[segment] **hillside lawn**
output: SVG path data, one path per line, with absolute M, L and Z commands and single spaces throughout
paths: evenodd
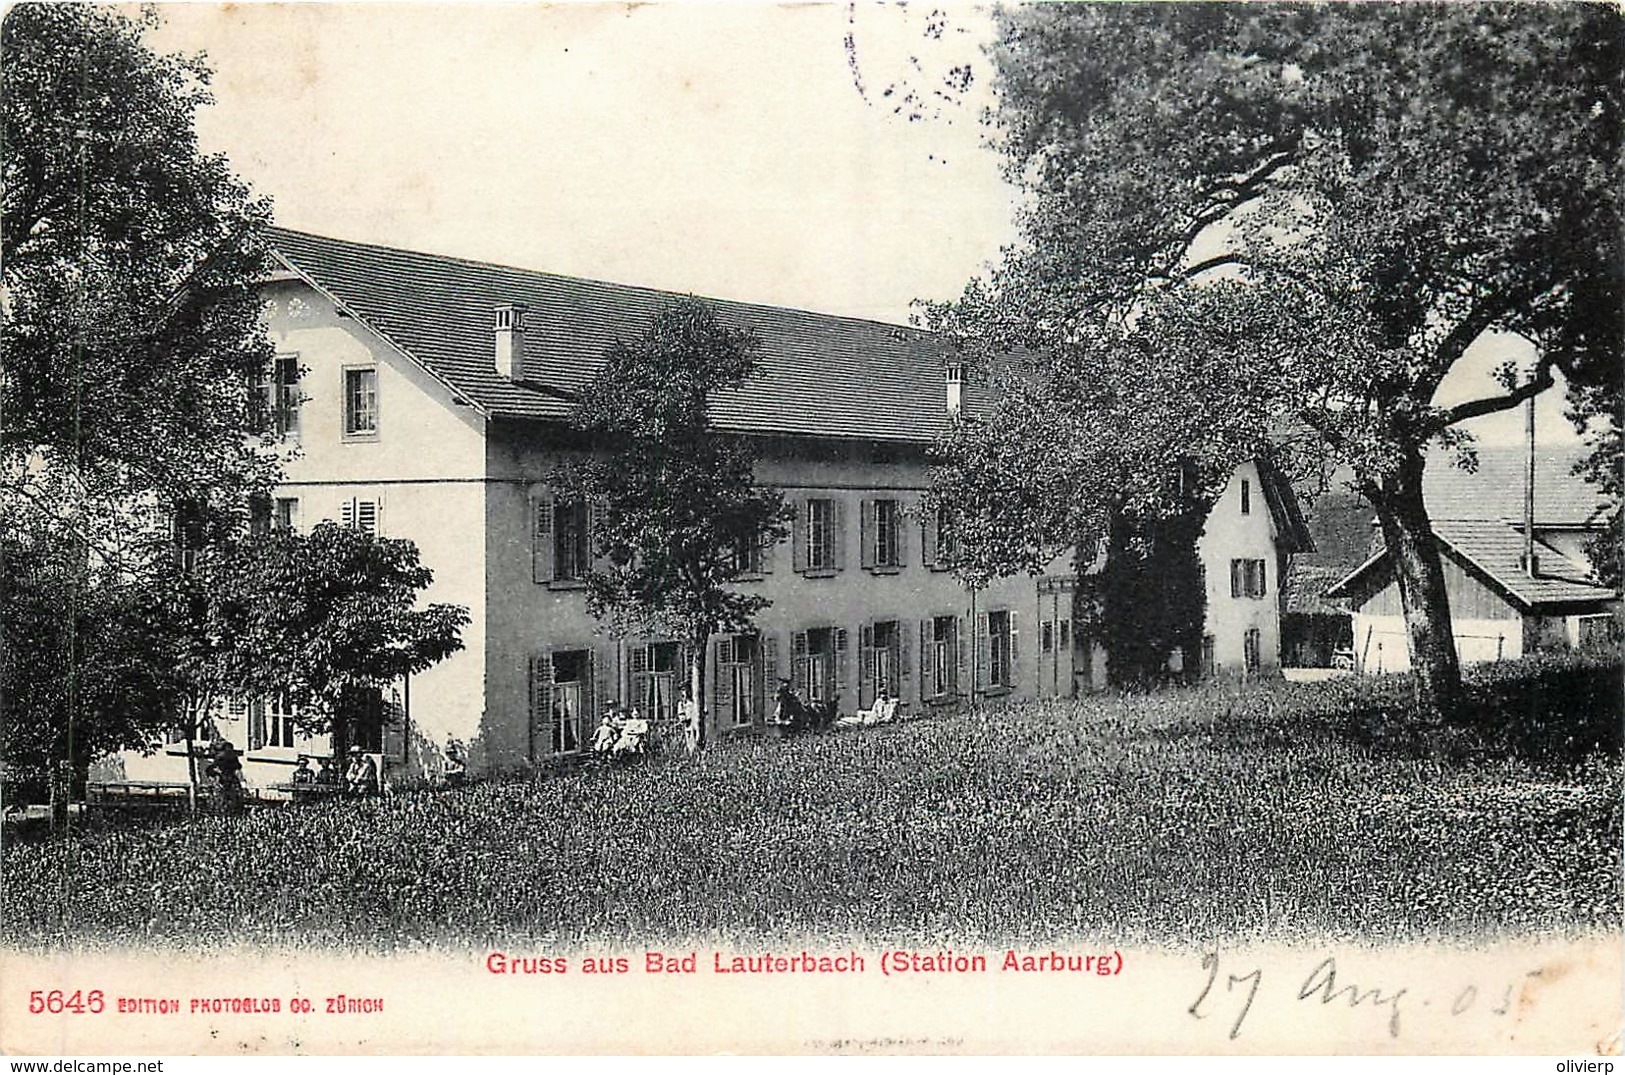
M 1567 658 L 1489 665 L 1470 674 L 1474 711 L 1459 726 L 1423 726 L 1411 714 L 1405 677 L 1206 685 L 1147 694 L 933 712 L 897 725 L 775 741 L 720 742 L 697 760 L 655 759 L 641 765 L 401 793 L 389 800 L 253 808 L 244 815 L 101 820 L 63 843 L 13 834 L 4 850 L 3 941 L 14 948 L 107 943 L 203 945 L 239 942 L 395 947 L 546 943 L 628 945 L 687 940 L 998 944 L 1084 938 L 1178 946 L 1263 938 L 1391 941 L 1540 933 L 1575 935 L 1621 928 L 1621 666 L 1614 660 Z

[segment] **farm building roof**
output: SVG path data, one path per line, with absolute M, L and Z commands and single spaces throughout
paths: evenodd
M 1521 528 L 1500 520 L 1433 520 L 1433 532 L 1443 548 L 1524 612 L 1550 606 L 1604 602 L 1618 598 L 1614 590 L 1598 585 L 1585 566 L 1578 564 L 1539 540 L 1534 543 L 1539 574 L 1531 578 L 1521 567 L 1524 541 Z M 1326 597 L 1350 597 L 1358 583 L 1385 564 L 1387 556 L 1386 548 L 1372 556 L 1326 592 Z
M 271 230 L 271 246 L 283 265 L 483 411 L 497 417 L 559 421 L 568 418 L 576 392 L 588 382 L 611 344 L 641 336 L 653 314 L 676 293 L 323 237 L 279 228 Z M 739 432 L 872 439 L 927 444 L 948 428 L 943 365 L 951 360 L 945 343 L 926 331 L 894 324 L 767 305 L 706 299 L 725 323 L 754 330 L 761 342 L 761 374 L 739 389 L 721 393 L 711 404 L 717 426 Z M 494 311 L 503 304 L 527 305 L 526 362 L 543 372 L 538 380 L 515 381 L 497 372 L 493 355 Z M 964 405 L 973 409 L 978 393 L 968 385 Z
M 1476 449 L 1477 467 L 1471 472 L 1455 465 L 1447 451 L 1431 452 L 1424 478 L 1425 505 L 1431 519 L 1522 521 L 1524 510 L 1524 495 L 1528 449 L 1523 446 L 1481 446 Z M 1574 468 L 1587 454 L 1583 445 L 1549 445 L 1536 443 L 1534 506 L 1537 529 L 1594 526 L 1604 499 L 1597 488 L 1576 474 Z

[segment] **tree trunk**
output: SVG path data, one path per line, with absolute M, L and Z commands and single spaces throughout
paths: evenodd
M 705 688 L 705 671 L 707 650 L 711 631 L 702 625 L 692 630 L 690 641 L 689 694 L 688 704 L 693 707 L 694 731 L 686 732 L 693 750 L 703 749 L 707 741 L 707 732 Z
M 1441 557 L 1424 504 L 1422 491 L 1423 459 L 1418 451 L 1403 463 L 1400 470 L 1377 487 L 1367 487 L 1367 494 L 1375 507 L 1399 590 L 1408 637 L 1416 703 L 1425 714 L 1435 719 L 1450 719 L 1458 713 L 1462 702 L 1462 684 Z

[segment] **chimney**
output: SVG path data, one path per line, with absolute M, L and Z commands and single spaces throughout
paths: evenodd
M 525 375 L 524 359 L 525 317 L 527 306 L 523 304 L 504 304 L 496 307 L 495 314 L 494 358 L 497 371 L 503 376 L 511 380 L 523 379 Z
M 944 366 L 944 375 L 947 412 L 951 415 L 959 415 L 961 408 L 962 396 L 963 368 L 961 364 L 956 362 L 951 362 Z

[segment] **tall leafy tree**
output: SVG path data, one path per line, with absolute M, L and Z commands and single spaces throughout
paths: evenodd
M 1397 570 L 1421 702 L 1440 714 L 1454 710 L 1461 690 L 1442 569 L 1421 495 L 1426 446 L 1437 440 L 1463 445 L 1460 422 L 1515 407 L 1552 385 L 1557 369 L 1579 390 L 1618 377 L 1622 260 L 1622 15 L 1605 4 L 1037 5 L 1007 9 L 999 15 L 994 132 L 1012 177 L 1030 192 L 1019 243 L 939 321 L 971 349 L 1027 348 L 1063 405 L 1088 398 L 1065 394 L 1096 372 L 1079 342 L 1111 333 L 1106 366 L 1144 357 L 1150 387 L 1184 382 L 1190 410 L 1153 401 L 1139 421 L 1178 427 L 1228 395 L 1250 421 L 1264 402 L 1290 430 L 1307 431 L 1327 461 L 1350 465 L 1360 492 L 1373 504 Z M 1440 385 L 1473 345 L 1498 332 L 1529 340 L 1538 355 L 1532 368 L 1503 367 L 1498 391 L 1446 406 L 1433 404 Z M 1068 462 L 1070 448 L 1046 455 L 1046 442 L 1022 450 L 1025 471 Z M 1143 437 L 1122 407 L 1102 414 L 1109 436 Z M 1212 380 L 1215 353 L 1225 371 L 1243 370 L 1244 396 Z
M 560 480 L 592 503 L 595 564 L 586 577 L 589 610 L 621 631 L 675 635 L 687 645 L 689 694 L 702 713 L 706 710 L 705 655 L 713 634 L 747 630 L 754 615 L 770 603 L 763 595 L 740 591 L 733 582 L 752 556 L 784 539 L 788 531 L 782 494 L 755 484 L 753 451 L 744 439 L 715 430 L 708 409 L 716 393 L 742 384 L 758 370 L 758 343 L 750 331 L 725 325 L 705 303 L 691 299 L 665 305 L 639 339 L 614 344 L 578 403 L 573 421 L 601 452 L 565 472 Z M 702 744 L 707 721 L 699 721 Z

